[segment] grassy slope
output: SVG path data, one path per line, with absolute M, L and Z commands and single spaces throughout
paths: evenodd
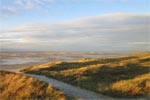
M 21 71 L 28 73 L 40 74 L 55 78 L 62 81 L 84 88 L 100 93 L 111 96 L 116 97 L 131 98 L 146 97 L 146 98 L 150 96 L 150 72 L 149 74 L 150 68 L 150 53 L 139 53 L 128 56 L 121 57 L 107 58 L 88 58 L 70 62 L 55 62 L 49 63 L 42 65 L 37 66 L 33 66 L 23 70 Z
M 27 100 L 31 99 L 38 100 L 65 100 L 66 98 L 66 97 L 63 92 L 62 92 L 47 84 L 43 82 L 37 80 L 33 78 L 23 75 L 10 72 L 2 71 L 0 71 L 0 96 L 1 100 Z

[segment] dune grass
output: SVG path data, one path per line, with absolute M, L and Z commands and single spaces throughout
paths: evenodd
M 45 76 L 54 78 L 68 83 L 74 85 L 90 90 L 110 96 L 118 98 L 149 98 L 150 94 L 150 53 L 148 52 L 145 52 L 141 53 L 136 53 L 129 55 L 120 57 L 102 58 L 87 58 L 70 62 L 52 62 L 42 65 L 36 66 L 32 66 L 21 71 L 27 73 L 46 75 Z
M 0 71 L 0 100 L 64 100 L 69 99 L 63 92 L 51 86 L 44 82 L 40 81 L 37 80 L 31 77 L 19 74 L 14 73 L 12 72 Z

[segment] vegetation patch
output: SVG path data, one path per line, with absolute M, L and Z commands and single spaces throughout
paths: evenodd
M 69 98 L 64 94 L 64 93 L 57 89 L 51 86 L 46 83 L 45 82 L 39 81 L 37 79 L 27 76 L 21 74 L 17 74 L 12 72 L 2 71 L 0 71 L 0 99 L 3 100 L 65 100 Z
M 141 53 L 135 53 L 130 55 L 118 57 L 104 58 L 87 58 L 70 62 L 56 62 L 48 63 L 43 65 L 35 66 L 30 67 L 22 70 L 22 72 L 28 73 L 45 75 L 45 76 L 57 79 L 68 83 L 74 85 L 90 90 L 110 96 L 118 98 L 149 98 L 150 94 L 150 65 L 150 53 L 148 52 L 145 52 Z

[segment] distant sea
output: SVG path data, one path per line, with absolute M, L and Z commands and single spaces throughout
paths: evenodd
M 125 55 L 130 53 L 132 52 L 37 52 L 39 53 L 35 52 L 29 52 L 31 53 L 27 52 L 29 53 L 0 53 L 0 70 L 14 71 L 18 71 L 23 68 L 30 66 L 41 64 L 48 62 L 55 61 L 67 61 L 79 59 L 84 58 L 92 58 L 111 57 Z

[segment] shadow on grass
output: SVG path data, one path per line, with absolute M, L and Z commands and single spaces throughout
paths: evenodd
M 125 66 L 117 66 L 112 68 L 112 67 L 107 66 L 103 66 L 95 70 L 86 70 L 84 73 L 80 74 L 73 74 L 73 73 L 68 76 L 63 75 L 58 73 L 59 74 L 54 75 L 49 74 L 51 73 L 45 73 L 45 71 L 47 72 L 52 71 L 56 71 L 64 70 L 64 66 L 63 69 L 57 68 L 56 67 L 52 68 L 39 69 L 38 71 L 27 71 L 26 73 L 42 74 L 47 76 L 50 77 L 56 78 L 56 79 L 70 83 L 74 85 L 82 86 L 93 90 L 97 90 L 96 89 L 99 83 L 107 85 L 113 84 L 111 83 L 116 82 L 122 80 L 126 80 L 135 78 L 137 76 L 144 74 L 149 73 L 149 67 L 144 67 L 137 64 L 130 63 Z M 77 63 L 68 63 L 63 65 L 66 66 L 64 65 L 71 66 L 67 64 L 75 64 L 77 67 Z M 80 71 L 80 69 L 78 68 L 73 69 L 76 70 Z M 88 62 L 91 64 L 93 64 L 93 62 Z M 63 66 L 61 65 L 55 65 L 58 66 Z M 78 63 L 79 65 L 80 67 L 80 63 Z M 88 67 L 86 68 L 88 69 Z
M 97 92 L 112 96 L 121 97 L 129 97 L 126 95 L 127 94 L 120 91 L 114 91 L 106 90 L 105 92 L 105 89 L 101 91 L 98 89 L 99 85 L 101 85 L 105 87 L 108 87 L 114 83 L 122 80 L 126 80 L 133 79 L 138 76 L 140 75 L 149 73 L 150 69 L 149 70 L 150 67 L 145 67 L 140 64 L 143 63 L 147 63 L 149 60 L 149 58 L 140 59 L 137 57 L 131 56 L 129 57 L 110 58 L 98 59 L 88 59 L 88 58 L 83 62 L 63 62 L 59 64 L 54 65 L 47 68 L 43 68 L 36 70 L 25 70 L 26 73 L 39 74 L 44 75 L 48 77 L 56 78 L 57 79 L 68 83 L 74 85 L 91 90 Z M 100 66 L 96 64 L 105 64 L 101 66 Z M 89 67 L 93 65 L 97 65 L 91 68 Z M 71 69 L 71 73 L 70 74 L 69 69 Z M 57 74 L 53 74 L 50 72 L 53 72 Z M 124 63 L 123 64 L 120 65 L 120 63 Z M 84 67 L 82 70 L 81 67 Z M 128 60 L 126 61 L 124 62 L 124 60 Z M 137 95 L 137 97 L 139 96 L 141 95 Z M 113 65 L 114 67 L 111 66 Z
M 68 69 L 73 68 L 79 68 L 87 66 L 101 64 L 112 63 L 121 61 L 130 59 L 135 58 L 137 57 L 131 56 L 129 57 L 115 58 L 105 58 L 101 59 L 100 57 L 100 59 L 98 58 L 94 60 L 90 60 L 91 58 L 85 58 L 85 60 L 88 60 L 89 59 L 89 61 L 83 62 L 63 62 L 59 64 L 54 65 L 47 68 L 41 68 L 39 71 L 45 70 L 50 71 L 59 71 Z

